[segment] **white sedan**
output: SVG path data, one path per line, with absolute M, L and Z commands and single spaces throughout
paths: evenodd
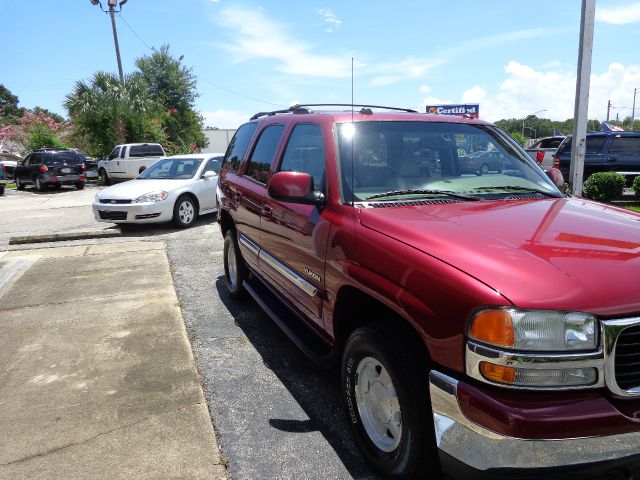
M 92 206 L 95 219 L 102 222 L 119 223 L 156 223 L 173 221 L 176 226 L 183 228 L 191 226 L 199 215 L 218 211 L 216 192 L 218 176 L 223 154 L 204 154 L 178 155 L 159 159 L 140 174 L 137 178 L 106 188 L 97 194 Z

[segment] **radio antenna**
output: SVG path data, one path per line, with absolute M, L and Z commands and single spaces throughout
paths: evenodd
M 355 195 L 354 191 L 355 183 L 354 171 L 355 169 L 354 165 L 355 161 L 354 156 L 355 129 L 354 122 L 354 59 L 352 56 L 351 63 L 351 128 L 352 132 L 351 141 L 351 198 L 351 205 L 354 206 L 355 204 Z

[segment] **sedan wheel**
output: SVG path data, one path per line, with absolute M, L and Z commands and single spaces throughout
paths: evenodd
M 176 202 L 174 209 L 173 222 L 180 228 L 186 228 L 192 226 L 196 219 L 196 210 L 195 203 L 192 197 L 188 196 L 184 196 L 179 198 Z
M 489 172 L 489 168 L 487 164 L 482 164 L 481 169 L 480 167 L 480 172 L 484 175 L 485 175 Z

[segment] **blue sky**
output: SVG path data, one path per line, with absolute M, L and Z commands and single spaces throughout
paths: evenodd
M 184 64 L 192 68 L 198 79 L 197 109 L 205 116 L 207 125 L 233 129 L 255 112 L 289 106 L 294 102 L 318 103 L 329 102 L 348 103 L 351 98 L 351 59 L 355 58 L 355 102 L 420 108 L 433 103 L 480 102 L 480 117 L 493 121 L 503 118 L 520 117 L 542 110 L 539 116 L 562 120 L 573 116 L 581 0 L 539 0 L 535 2 L 500 0 L 460 0 L 447 2 L 427 0 L 366 1 L 152 0 L 129 0 L 116 18 L 125 73 L 133 71 L 135 59 L 168 42 L 175 57 L 184 55 Z M 0 81 L 19 97 L 21 106 L 41 106 L 65 115 L 62 102 L 78 79 L 88 79 L 95 70 L 117 71 L 110 19 L 88 0 L 0 0 L 0 16 L 3 20 L 3 45 L 0 66 Z M 625 0 L 597 0 L 589 117 L 605 119 L 608 99 L 613 103 L 612 118 L 630 116 L 634 89 L 640 86 L 640 2 Z

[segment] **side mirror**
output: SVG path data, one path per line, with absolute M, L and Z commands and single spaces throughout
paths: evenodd
M 201 178 L 208 180 L 215 177 L 216 175 L 214 171 L 207 171 L 202 174 Z
M 561 189 L 563 188 L 565 183 L 563 177 L 563 176 L 560 170 L 556 168 L 551 168 L 544 171 L 547 175 L 558 188 Z
M 313 178 L 310 174 L 302 172 L 287 172 L 278 172 L 273 175 L 270 180 L 267 189 L 268 195 L 274 199 L 292 203 L 319 205 L 323 205 L 325 201 L 323 193 L 313 191 Z

